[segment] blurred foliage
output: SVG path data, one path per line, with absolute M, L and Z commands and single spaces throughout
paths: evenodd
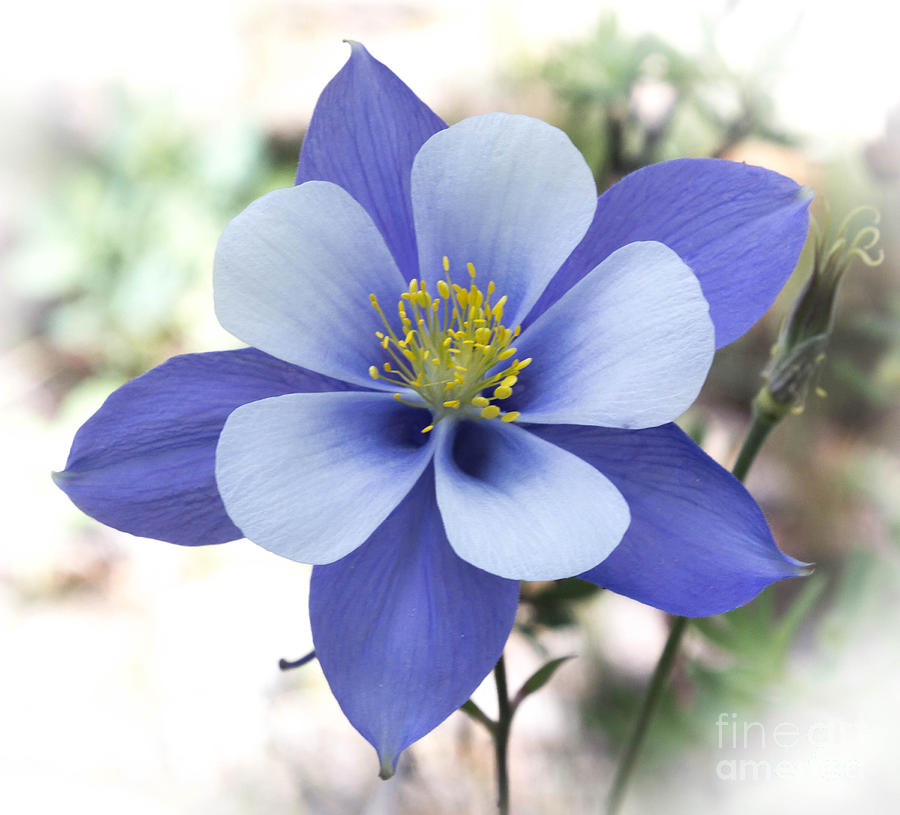
M 517 624 L 518 630 L 535 644 L 539 644 L 541 629 L 546 628 L 556 628 L 575 624 L 577 620 L 578 604 L 596 595 L 601 589 L 593 584 L 574 577 L 545 583 L 523 583 L 520 598 L 521 613 Z
M 765 51 L 766 62 L 751 73 L 737 74 L 716 50 L 714 26 L 707 28 L 706 46 L 701 54 L 686 55 L 656 35 L 628 36 L 621 31 L 614 17 L 607 17 L 586 40 L 567 44 L 531 72 L 548 87 L 561 108 L 560 124 L 587 158 L 602 189 L 633 170 L 661 160 L 685 155 L 720 156 L 743 139 L 754 136 L 776 143 L 790 143 L 790 136 L 775 125 L 767 85 L 789 40 Z
M 41 201 L 8 260 L 13 293 L 31 305 L 32 317 L 27 333 L 40 337 L 51 354 L 61 356 L 84 376 L 101 373 L 123 381 L 144 371 L 176 348 L 195 317 L 185 294 L 195 287 L 209 284 L 214 246 L 224 224 L 254 198 L 274 186 L 290 183 L 292 167 L 274 170 L 263 132 L 244 123 L 233 123 L 202 129 L 190 126 L 183 115 L 162 104 L 142 103 L 119 95 L 112 105 L 110 126 L 96 143 L 66 141 L 66 150 L 58 155 L 52 192 Z

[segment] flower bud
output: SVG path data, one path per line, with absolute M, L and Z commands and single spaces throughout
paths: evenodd
M 850 212 L 833 235 L 826 224 L 822 229 L 813 219 L 814 253 L 811 273 L 782 327 L 770 361 L 764 372 L 766 383 L 755 399 L 755 410 L 776 421 L 789 412 L 802 412 L 806 395 L 826 354 L 826 350 L 832 327 L 837 293 L 841 279 L 856 257 L 869 267 L 881 264 L 884 256 L 881 249 L 872 254 L 880 236 L 877 226 L 879 213 L 873 207 L 859 207 Z M 874 223 L 864 225 L 850 238 L 854 221 L 865 212 L 872 213 Z

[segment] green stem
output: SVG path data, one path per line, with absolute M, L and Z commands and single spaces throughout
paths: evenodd
M 494 674 L 498 697 L 498 718 L 493 734 L 494 738 L 497 770 L 497 778 L 498 798 L 497 803 L 499 815 L 509 815 L 509 791 L 508 762 L 507 758 L 510 728 L 513 714 L 513 709 L 509 697 L 504 658 L 502 654 L 494 669 Z
M 687 617 L 678 616 L 674 618 L 664 649 L 657 663 L 642 703 L 635 725 L 615 774 L 607 804 L 607 815 L 616 815 L 621 805 L 625 792 L 651 723 L 662 700 L 664 688 L 689 621 Z M 760 407 L 756 399 L 753 406 L 752 421 L 740 450 L 732 472 L 739 480 L 743 481 L 768 435 L 780 418 Z
M 736 461 L 732 470 L 733 475 L 740 481 L 744 481 L 754 460 L 766 439 L 781 417 L 777 417 L 759 407 L 757 399 L 753 404 L 752 423 L 743 442 Z
M 650 724 L 662 699 L 664 686 L 680 645 L 682 637 L 686 628 L 688 619 L 680 616 L 675 618 L 663 651 L 656 666 L 644 699 L 633 731 L 616 773 L 608 801 L 608 814 L 613 815 L 618 811 L 635 763 L 640 751 Z

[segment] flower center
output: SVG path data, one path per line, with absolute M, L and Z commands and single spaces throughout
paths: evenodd
M 518 411 L 503 412 L 497 403 L 511 396 L 519 374 L 531 362 L 530 358 L 505 364 L 517 351 L 510 344 L 520 334 L 521 326 L 511 330 L 501 324 L 506 295 L 491 303 L 496 286 L 492 280 L 484 293 L 475 283 L 476 272 L 472 263 L 467 264 L 471 284 L 467 289 L 451 282 L 447 256 L 442 259 L 446 279 L 438 280 L 436 296 L 428 292 L 425 281 L 413 279 L 397 303 L 401 332 L 395 333 L 374 294 L 369 295 L 372 305 L 384 323 L 385 332 L 375 332 L 380 344 L 393 361 L 385 361 L 381 368 L 371 365 L 368 372 L 372 378 L 388 381 L 417 392 L 432 411 L 435 420 L 421 431 L 428 433 L 440 419 L 455 412 L 486 419 L 499 418 L 509 423 L 519 417 Z M 402 394 L 396 393 L 394 397 L 403 402 Z

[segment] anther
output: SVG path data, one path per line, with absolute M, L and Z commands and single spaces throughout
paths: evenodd
M 445 256 L 441 259 L 447 278 L 433 282 L 433 297 L 423 280 L 412 279 L 399 298 L 398 311 L 401 327 L 397 337 L 383 314 L 374 293 L 369 298 L 385 325 L 384 332 L 377 332 L 378 341 L 395 363 L 385 362 L 369 368 L 370 376 L 416 390 L 427 405 L 407 402 L 398 394 L 394 396 L 399 402 L 419 407 L 429 406 L 437 416 L 444 410 L 475 409 L 485 419 L 500 418 L 506 422 L 515 421 L 519 414 L 515 411 L 504 412 L 493 402 L 511 397 L 520 373 L 532 360 L 509 359 L 516 353 L 515 347 L 507 347 L 521 329 L 507 329 L 501 323 L 507 299 L 504 295 L 491 302 L 497 285 L 491 280 L 484 290 L 475 285 L 475 265 L 471 262 L 465 264 L 472 282 L 466 289 L 450 281 L 449 258 Z M 428 433 L 436 426 L 434 422 L 420 432 Z

